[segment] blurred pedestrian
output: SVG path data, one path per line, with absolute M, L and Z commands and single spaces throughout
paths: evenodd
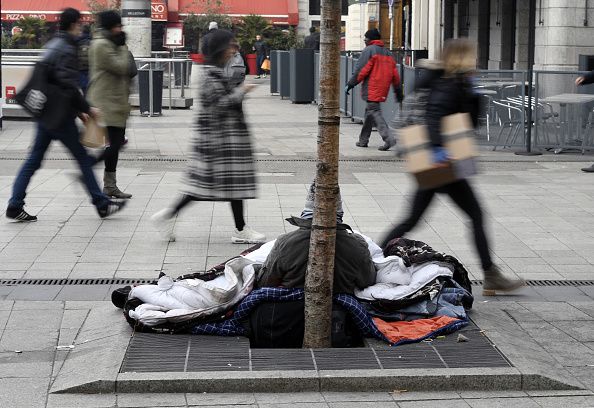
M 209 31 L 205 35 L 203 39 L 202 44 L 201 50 L 203 54 L 206 58 L 209 52 L 209 47 L 208 42 L 211 34 L 218 29 L 218 23 L 213 21 L 209 23 Z
M 469 112 L 476 127 L 479 103 L 477 94 L 472 91 L 469 79 L 476 67 L 476 59 L 474 47 L 467 39 L 457 39 L 447 41 L 442 54 L 442 69 L 426 70 L 418 87 L 430 89 L 426 109 L 426 123 L 428 127 L 434 163 L 439 166 L 445 166 L 448 160 L 448 153 L 444 149 L 440 125 L 443 117 L 461 112 Z M 483 295 L 494 295 L 498 292 L 509 292 L 517 289 L 524 285 L 525 281 L 521 279 L 511 279 L 504 276 L 500 268 L 492 262 L 487 238 L 484 230 L 482 209 L 467 179 L 461 179 L 441 187 L 422 190 L 417 188 L 408 218 L 395 227 L 382 241 L 381 246 L 385 252 L 390 241 L 401 237 L 414 228 L 430 204 L 435 194 L 442 193 L 449 195 L 452 199 L 472 220 L 474 239 L 484 273 Z
M 92 42 L 89 55 L 90 67 L 90 83 L 87 96 L 90 103 L 102 110 L 101 122 L 106 125 L 109 146 L 105 148 L 97 159 L 97 162 L 105 161 L 103 193 L 109 196 L 124 199 L 131 198 L 131 194 L 122 192 L 117 185 L 116 171 L 121 147 L 125 142 L 126 123 L 130 112 L 129 100 L 131 79 L 137 72 L 133 58 L 126 45 L 126 35 L 122 28 L 120 14 L 113 10 L 109 10 L 99 13 L 100 28 Z
M 209 42 L 210 53 L 201 72 L 202 76 L 198 88 L 198 113 L 196 122 L 197 130 L 193 133 L 191 143 L 191 154 L 181 190 L 182 195 L 172 208 L 166 208 L 153 215 L 151 219 L 164 237 L 173 240 L 174 218 L 180 210 L 193 201 L 230 201 L 236 227 L 231 236 L 232 243 L 253 243 L 265 241 L 265 235 L 252 230 L 245 222 L 243 212 L 243 200 L 256 198 L 255 172 L 250 137 L 245 121 L 242 106 L 242 102 L 246 93 L 253 89 L 255 85 L 243 83 L 235 87 L 231 86 L 229 77 L 225 74 L 225 66 L 238 49 L 237 41 L 231 33 L 225 30 L 217 30 L 211 34 Z
M 395 61 L 391 53 L 385 47 L 378 30 L 374 28 L 366 31 L 364 41 L 366 46 L 358 59 L 354 72 L 345 89 L 347 93 L 362 81 L 361 96 L 367 102 L 365 112 L 363 125 L 356 146 L 361 147 L 367 147 L 374 124 L 383 140 L 385 145 L 378 147 L 379 151 L 387 151 L 397 143 L 381 113 L 380 102 L 385 102 L 391 85 L 393 86 L 398 102 L 403 101 L 398 87 L 400 80 Z
M 583 76 L 579 76 L 575 81 L 575 85 L 577 86 L 586 85 L 594 83 L 594 70 Z M 582 171 L 587 172 L 593 172 L 594 174 L 594 163 L 591 167 L 581 168 Z
M 90 106 L 79 91 L 78 84 L 78 50 L 76 39 L 81 32 L 80 11 L 68 7 L 60 16 L 59 23 L 60 30 L 57 38 L 48 43 L 42 60 L 48 67 L 50 77 L 54 78 L 61 91 L 60 96 L 63 108 L 69 111 L 62 124 L 53 129 L 48 128 L 39 121 L 37 125 L 37 132 L 32 150 L 16 177 L 6 213 L 6 217 L 18 221 L 36 221 L 38 217 L 28 214 L 24 209 L 26 190 L 31 178 L 40 167 L 45 153 L 53 140 L 60 140 L 75 158 L 82 172 L 82 178 L 100 217 L 104 218 L 113 214 L 123 208 L 124 203 L 114 202 L 101 192 L 94 175 L 92 168 L 93 161 L 79 141 L 79 134 L 75 119 L 77 112 L 84 121 L 87 116 L 97 117 L 102 113 L 99 109 Z
M 256 53 L 257 76 L 254 78 L 259 79 L 262 74 L 265 79 L 266 77 L 266 71 L 262 70 L 262 65 L 267 58 L 269 58 L 269 54 L 268 47 L 266 43 L 262 38 L 260 34 L 256 36 L 256 41 L 253 47 L 253 51 L 257 52 Z
M 90 26 L 86 23 L 83 27 L 82 32 L 77 39 L 78 51 L 79 52 L 78 56 L 79 86 L 86 96 L 86 92 L 89 80 L 88 81 L 89 63 L 89 51 L 90 45 L 92 38 L 90 34 Z
M 319 50 L 320 48 L 320 33 L 316 31 L 316 27 L 311 26 L 309 30 L 310 34 L 310 35 L 306 36 L 304 40 L 306 49 L 310 49 Z

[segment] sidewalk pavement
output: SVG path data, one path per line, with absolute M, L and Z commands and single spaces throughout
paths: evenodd
M 513 404 L 517 407 L 594 407 L 594 256 L 591 240 L 594 233 L 593 176 L 578 170 L 594 161 L 592 152 L 518 156 L 513 153 L 523 149 L 480 148 L 480 173 L 472 180 L 483 204 L 496 263 L 509 273 L 531 280 L 531 285 L 512 295 L 484 298 L 475 285 L 476 302 L 469 316 L 512 365 L 508 368 L 415 370 L 375 370 L 172 373 L 119 373 L 132 330 L 109 300 L 114 278 L 155 279 L 161 271 L 174 276 L 211 267 L 237 254 L 247 246 L 230 244 L 233 221 L 226 203 L 198 203 L 186 209 L 176 222 L 177 242 L 162 241 L 148 218 L 175 198 L 188 147 L 195 108 L 188 110 L 165 110 L 162 117 L 146 118 L 133 111 L 127 132 L 130 142 L 122 153 L 118 170 L 118 186 L 134 195 L 123 212 L 103 221 L 97 216 L 86 193 L 73 179 L 77 167 L 60 145 L 53 145 L 29 187 L 26 210 L 40 218 L 35 224 L 3 222 L 0 239 L 0 407 L 185 407 L 189 406 L 418 407 L 493 407 Z M 271 239 L 290 230 L 283 219 L 301 212 L 307 187 L 315 175 L 317 105 L 295 104 L 269 93 L 268 80 L 259 80 L 263 83 L 244 103 L 254 141 L 259 177 L 260 198 L 247 202 L 247 223 Z M 340 129 L 340 184 L 346 223 L 376 240 L 406 213 L 415 185 L 395 153 L 376 150 L 384 143 L 374 131 L 369 149 L 354 147 L 361 126 L 344 117 Z M 467 266 L 474 280 L 483 279 L 471 239 L 469 223 L 448 199 L 440 197 L 410 237 L 426 242 L 436 249 L 454 255 Z M 16 174 L 35 132 L 31 122 L 4 119 L 0 140 L 0 193 L 6 203 Z M 79 279 L 107 280 L 108 284 L 67 284 Z M 61 284 L 42 284 L 47 279 L 59 280 Z M 41 284 L 25 284 L 29 279 L 38 279 Z

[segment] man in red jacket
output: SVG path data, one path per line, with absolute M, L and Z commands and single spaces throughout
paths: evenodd
M 363 126 L 356 147 L 368 147 L 371 131 L 374 123 L 385 144 L 377 149 L 385 152 L 395 145 L 396 141 L 382 115 L 379 103 L 386 100 L 391 85 L 393 85 L 398 102 L 402 102 L 402 94 L 398 86 L 400 81 L 395 61 L 390 52 L 384 48 L 384 44 L 378 30 L 374 28 L 366 32 L 364 41 L 366 46 L 358 60 L 353 74 L 346 87 L 346 92 L 355 87 L 358 83 L 363 82 L 361 92 L 362 98 L 367 101 Z

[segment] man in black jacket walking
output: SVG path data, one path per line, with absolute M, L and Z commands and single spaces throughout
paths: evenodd
M 256 42 L 253 47 L 253 49 L 256 53 L 257 74 L 255 78 L 259 79 L 262 74 L 265 79 L 266 77 L 266 73 L 261 67 L 265 59 L 267 59 L 269 56 L 267 45 L 265 41 L 263 41 L 261 36 L 257 34 L 256 38 Z
M 310 35 L 306 36 L 304 40 L 306 49 L 310 49 L 319 50 L 320 48 L 320 33 L 316 31 L 316 27 L 310 27 L 309 32 L 310 30 Z
M 53 101 L 69 111 L 60 125 L 50 129 L 40 121 L 37 125 L 37 132 L 32 150 L 19 172 L 13 186 L 13 190 L 6 212 L 6 217 L 18 221 L 36 221 L 37 217 L 29 214 L 23 209 L 25 202 L 26 190 L 31 178 L 40 167 L 45 153 L 53 140 L 60 140 L 76 159 L 81 170 L 84 183 L 101 218 L 106 217 L 120 210 L 125 204 L 112 201 L 100 190 L 91 167 L 92 161 L 85 149 L 80 143 L 78 129 L 75 123 L 75 118 L 77 114 L 84 120 L 89 116 L 96 117 L 102 114 L 100 110 L 89 105 L 78 88 L 78 50 L 76 39 L 81 32 L 80 11 L 68 7 L 60 16 L 59 24 L 60 30 L 58 38 L 53 40 L 47 44 L 46 51 L 42 62 L 48 66 L 48 77 L 52 79 L 52 83 L 60 88 L 60 101 Z M 49 98 L 57 99 L 55 95 L 48 95 Z

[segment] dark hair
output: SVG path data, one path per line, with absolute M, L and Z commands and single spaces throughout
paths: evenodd
M 236 40 L 234 36 L 230 31 L 219 29 L 214 31 L 209 35 L 208 44 L 208 49 L 209 53 L 206 56 L 206 64 L 220 66 L 222 65 L 222 61 L 221 61 L 228 49 L 232 40 Z
M 310 33 L 312 34 L 316 32 L 316 28 L 313 26 L 309 28 Z
M 86 34 L 90 34 L 90 26 L 88 24 L 84 24 L 86 25 L 83 25 L 83 33 Z
M 67 8 L 61 13 L 59 21 L 59 27 L 60 31 L 67 31 L 70 27 L 71 24 L 76 24 L 80 20 L 81 16 L 80 12 L 73 8 Z

